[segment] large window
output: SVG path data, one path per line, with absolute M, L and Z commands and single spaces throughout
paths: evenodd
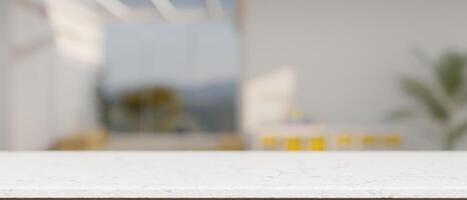
M 236 97 L 237 59 L 237 36 L 232 23 L 223 21 L 208 22 L 184 23 L 130 24 L 126 23 L 109 25 L 106 32 L 106 70 L 103 77 L 103 87 L 102 98 L 105 103 L 103 107 L 108 115 L 107 123 L 113 131 L 136 132 L 235 132 Z

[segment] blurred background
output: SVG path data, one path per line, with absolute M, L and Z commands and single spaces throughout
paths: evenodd
M 298 151 L 384 150 L 467 150 L 467 25 L 467 0 L 190 0 L 2 0 L 0 4 L 0 149 L 5 150 L 253 150 Z

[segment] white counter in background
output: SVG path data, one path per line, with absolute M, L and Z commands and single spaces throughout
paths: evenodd
M 43 198 L 162 198 L 170 197 L 183 198 L 229 198 L 258 197 L 295 198 L 299 197 L 320 198 L 467 198 L 467 153 L 457 152 L 450 153 L 434 152 L 380 152 L 374 153 L 352 152 L 310 153 L 238 152 L 67 152 L 17 152 L 13 153 L 0 153 L 0 198 L 24 197 Z

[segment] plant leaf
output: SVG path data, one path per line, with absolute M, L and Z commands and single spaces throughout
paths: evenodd
M 435 65 L 435 75 L 440 83 L 445 92 L 447 96 L 452 97 L 456 95 L 462 87 L 464 83 L 464 71 L 467 61 L 466 57 L 458 52 L 453 51 L 449 51 L 442 55 L 440 59 Z
M 425 108 L 434 119 L 441 121 L 447 121 L 449 118 L 449 114 L 446 108 L 430 89 L 430 88 L 420 81 L 415 79 L 406 77 L 401 80 L 402 87 L 405 92 L 416 100 L 423 104 Z

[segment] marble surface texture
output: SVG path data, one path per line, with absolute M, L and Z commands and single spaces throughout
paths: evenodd
M 182 198 L 229 198 L 256 197 L 295 198 L 299 197 L 320 198 L 467 198 L 467 153 L 461 152 L 334 152 L 320 153 L 304 152 L 300 153 L 282 152 L 5 152 L 0 154 L 0 198 L 24 198 L 28 197 L 43 198 L 159 198 L 173 197 Z

